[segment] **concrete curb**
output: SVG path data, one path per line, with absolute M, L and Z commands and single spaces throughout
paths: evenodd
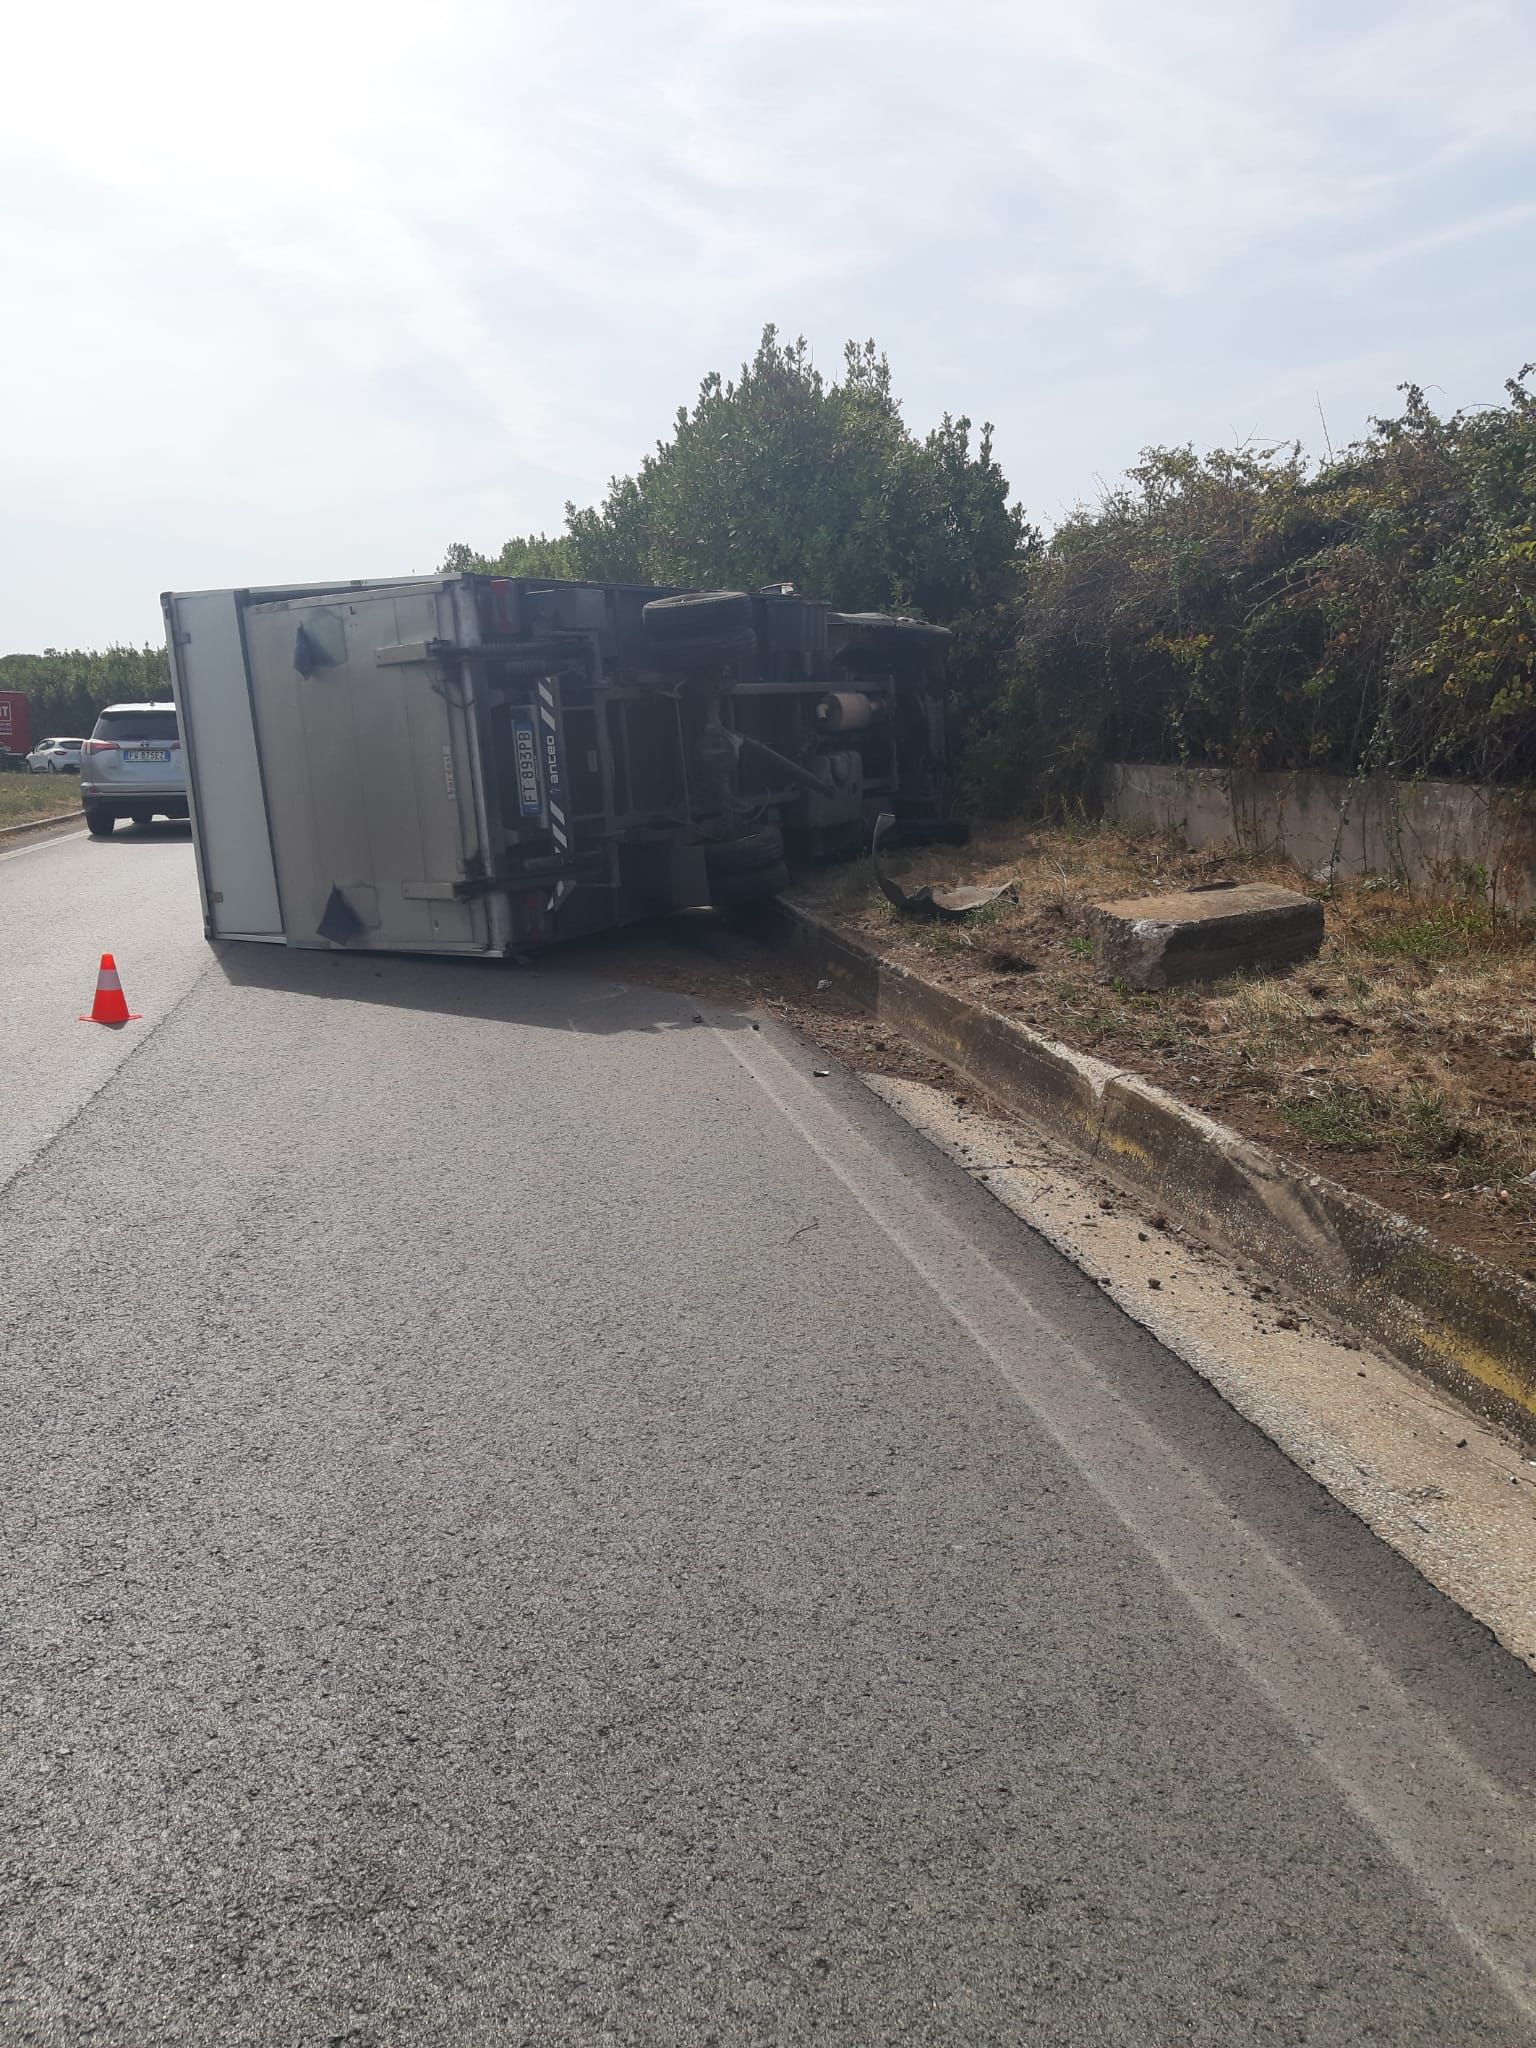
M 17 824 L 0 827 L 0 841 L 16 838 L 60 824 L 83 820 L 82 813 L 77 809 L 65 813 L 55 814 L 42 818 L 27 820 Z
M 761 936 L 968 1078 L 1003 1105 L 1077 1148 L 1109 1174 L 1192 1232 L 1278 1273 L 1300 1300 L 1368 1335 L 1402 1360 L 1428 1372 L 1478 1411 L 1528 1434 L 1536 1433 L 1536 1288 L 1501 1268 L 1437 1241 L 1430 1232 L 1321 1176 L 1302 1171 L 1139 1077 L 1043 1037 L 980 1003 L 951 993 L 782 900 L 760 926 Z

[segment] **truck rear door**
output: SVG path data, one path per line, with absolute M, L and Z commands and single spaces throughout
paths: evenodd
M 162 600 L 186 770 L 207 935 L 280 940 L 282 921 L 264 804 L 237 596 L 232 590 L 166 595 Z
M 457 885 L 481 866 L 483 827 L 477 799 L 478 759 L 464 688 L 410 649 L 453 634 L 447 598 L 436 586 L 337 594 L 251 604 L 244 615 L 247 656 L 284 926 L 289 944 L 476 953 L 490 948 L 486 901 L 456 895 Z

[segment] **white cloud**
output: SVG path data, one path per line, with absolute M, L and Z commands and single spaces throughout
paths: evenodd
M 919 426 L 947 405 L 999 421 L 999 451 L 1027 502 L 1066 503 L 1152 439 L 1213 439 L 1297 389 L 1297 365 L 1323 365 L 1329 426 L 1343 439 L 1409 375 L 1479 398 L 1533 349 L 1527 204 L 1536 110 L 1536 17 L 1514 0 L 1447 10 L 1424 1 L 1052 0 L 574 0 L 569 6 L 276 0 L 255 20 L 170 0 L 124 9 L 93 1 L 11 24 L 7 123 L 0 141 L 0 237 L 12 299 L 0 336 L 4 646 L 152 631 L 162 585 L 429 567 L 451 537 L 497 543 L 633 465 L 709 367 L 734 368 L 767 318 L 810 334 L 830 362 L 848 332 L 881 340 Z M 1311 397 L 1282 425 L 1311 433 Z

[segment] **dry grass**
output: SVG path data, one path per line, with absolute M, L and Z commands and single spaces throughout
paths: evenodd
M 1363 1186 L 1387 1173 L 1421 1184 L 1426 1200 L 1480 1204 L 1500 1226 L 1536 1215 L 1536 920 L 1492 916 L 1480 900 L 1416 900 L 1369 879 L 1337 885 L 1325 898 L 1327 934 L 1321 956 L 1288 972 L 1144 994 L 1096 978 L 1084 913 L 1087 903 L 1232 875 L 1325 893 L 1287 863 L 1226 851 L 1190 853 L 1175 840 L 1105 828 L 980 832 L 968 849 L 924 848 L 892 858 L 907 881 L 1011 881 L 1017 895 L 964 925 L 918 925 L 899 919 L 874 887 L 868 863 L 819 875 L 802 898 L 881 943 L 908 952 L 1042 1031 L 1135 1068 L 1246 1129 L 1290 1139 L 1292 1148 L 1328 1155 L 1329 1169 Z M 1369 1189 L 1401 1203 L 1401 1190 Z
M 24 823 L 36 819 L 70 812 L 79 808 L 79 786 L 74 775 L 33 775 L 29 773 L 0 772 L 0 826 Z

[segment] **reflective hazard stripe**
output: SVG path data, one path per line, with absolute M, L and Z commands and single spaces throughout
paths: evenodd
M 562 806 L 563 786 L 554 690 L 548 682 L 540 681 L 538 685 L 539 697 L 539 716 L 544 729 L 544 761 L 545 783 L 552 838 L 558 850 L 565 853 L 569 848 L 566 816 Z

